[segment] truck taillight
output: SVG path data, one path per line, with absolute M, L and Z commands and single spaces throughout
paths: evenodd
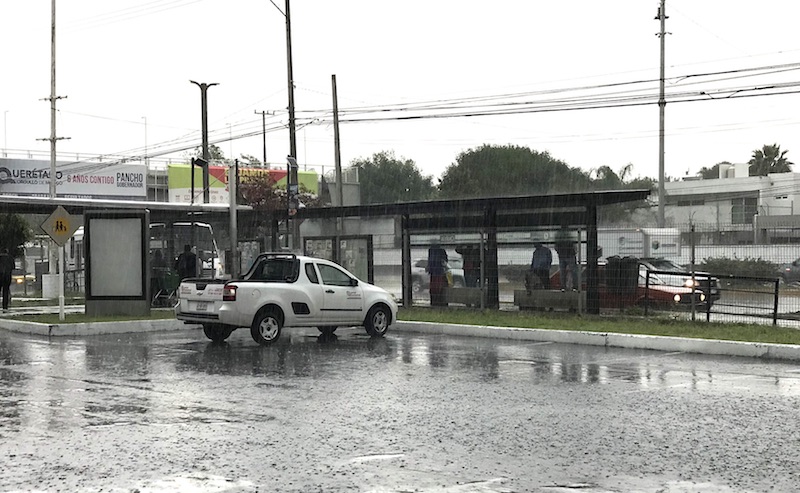
M 236 301 L 236 286 L 225 286 L 223 289 L 223 301 Z

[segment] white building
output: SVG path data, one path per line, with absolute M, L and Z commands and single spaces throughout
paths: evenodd
M 765 176 L 748 176 L 749 164 L 739 163 L 734 165 L 720 164 L 718 179 L 691 178 L 665 184 L 667 199 L 665 203 L 665 221 L 667 226 L 680 228 L 683 232 L 689 232 L 690 224 L 695 226 L 697 243 L 738 244 L 756 243 L 766 241 L 777 243 L 796 242 L 791 238 L 800 238 L 800 173 L 776 173 Z

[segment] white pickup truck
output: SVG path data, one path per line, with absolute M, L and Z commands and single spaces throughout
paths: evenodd
M 250 328 L 252 338 L 260 344 L 267 345 L 277 340 L 283 327 L 317 327 L 324 334 L 331 334 L 340 326 L 363 326 L 372 337 L 382 337 L 397 317 L 397 304 L 392 295 L 383 289 L 360 280 L 336 263 L 327 260 L 286 253 L 262 253 L 256 259 L 248 272 L 239 280 L 185 279 L 178 289 L 179 300 L 175 307 L 176 317 L 185 323 L 202 323 L 206 337 L 216 342 L 225 341 L 236 328 Z

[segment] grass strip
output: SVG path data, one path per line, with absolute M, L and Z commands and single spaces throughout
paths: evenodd
M 756 324 L 728 323 L 682 320 L 669 317 L 597 316 L 584 315 L 525 312 L 516 312 L 489 310 L 440 309 L 412 307 L 408 308 L 400 307 L 398 318 L 402 321 L 414 321 L 485 326 L 528 328 L 663 336 L 735 341 L 786 344 L 800 344 L 800 330 L 777 326 Z

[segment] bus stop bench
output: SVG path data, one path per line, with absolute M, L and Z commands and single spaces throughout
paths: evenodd
M 481 295 L 482 293 L 481 288 L 473 287 L 448 287 L 444 289 L 445 295 L 445 299 L 448 304 L 453 303 L 464 304 L 468 306 L 481 306 Z
M 553 290 L 514 290 L 514 304 L 522 310 L 560 310 L 577 311 L 579 307 L 586 307 L 586 292 L 581 292 L 569 291 L 565 292 Z

